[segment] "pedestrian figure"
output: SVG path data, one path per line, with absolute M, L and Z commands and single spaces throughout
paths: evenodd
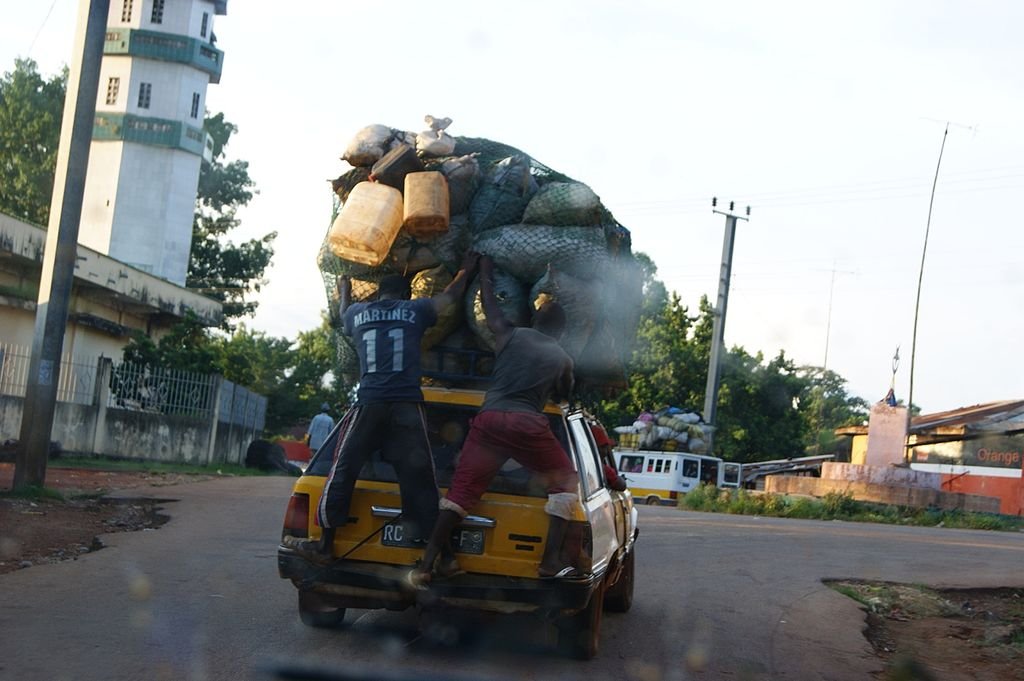
M 310 449 L 315 453 L 322 445 L 327 438 L 334 426 L 334 420 L 329 414 L 329 404 L 325 402 L 321 406 L 321 411 L 313 417 L 307 429 L 307 443 Z

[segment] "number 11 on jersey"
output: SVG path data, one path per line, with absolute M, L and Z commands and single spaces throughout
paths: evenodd
M 388 331 L 386 335 L 391 341 L 391 372 L 401 372 L 404 368 L 404 329 L 396 328 Z M 378 329 L 371 329 L 364 332 L 362 336 L 362 341 L 365 345 L 366 373 L 378 373 L 377 356 Z

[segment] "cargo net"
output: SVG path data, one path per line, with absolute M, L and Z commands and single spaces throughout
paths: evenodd
M 514 147 L 487 139 L 455 137 L 455 149 L 449 156 L 433 157 L 420 154 L 426 170 L 440 170 L 447 178 L 450 197 L 450 222 L 448 232 L 423 240 L 400 230 L 382 264 L 373 267 L 336 257 L 325 236 L 317 261 L 323 278 L 341 373 L 354 380 L 358 375 L 358 359 L 350 339 L 342 333 L 338 282 L 343 275 L 351 278 L 353 302 L 374 300 L 381 277 L 391 274 L 404 274 L 412 285 L 413 297 L 438 294 L 457 270 L 466 250 L 475 250 L 494 258 L 498 299 L 506 317 L 518 325 L 529 325 L 532 311 L 548 300 L 563 306 L 569 323 L 561 344 L 574 359 L 578 381 L 588 388 L 619 387 L 625 384 L 624 364 L 632 350 L 642 301 L 642 272 L 631 252 L 630 235 L 588 186 L 550 168 Z M 425 337 L 423 360 L 424 375 L 441 376 L 441 384 L 457 384 L 460 371 L 476 376 L 489 370 L 486 354 L 494 345 L 483 314 L 478 282 L 473 281 L 458 309 L 448 312 L 449 323 Z M 331 182 L 334 198 L 332 224 L 355 185 L 369 178 L 369 167 L 356 167 Z M 409 133 L 393 130 L 392 145 L 409 140 Z M 452 355 L 466 357 L 452 372 Z

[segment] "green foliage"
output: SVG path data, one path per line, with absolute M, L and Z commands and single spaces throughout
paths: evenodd
M 823 517 L 827 519 L 845 519 L 853 516 L 859 510 L 857 503 L 854 499 L 852 493 L 835 491 L 830 491 L 823 496 L 821 500 Z
M 634 257 L 641 270 L 643 306 L 641 314 L 644 318 L 652 316 L 664 308 L 669 301 L 669 296 L 665 285 L 656 276 L 657 268 L 649 256 L 641 252 L 636 252 Z
M 783 517 L 806 519 L 821 518 L 821 503 L 811 498 L 803 497 L 798 497 L 789 499 L 783 511 Z
M 697 511 L 804 519 L 833 520 L 919 526 L 932 526 L 967 529 L 1006 531 L 1018 531 L 1024 524 L 1024 520 L 1015 516 L 936 509 L 915 509 L 856 501 L 849 492 L 831 492 L 820 498 L 802 497 L 750 492 L 746 490 L 722 490 L 710 485 L 702 484 L 680 498 L 678 504 L 681 508 Z
M 323 318 L 319 327 L 299 334 L 295 342 L 253 331 L 241 326 L 229 337 L 221 341 L 219 367 L 225 377 L 268 397 L 267 432 L 277 433 L 311 417 L 320 411 L 320 405 L 326 401 L 336 413 L 342 411 L 349 403 L 348 394 L 351 386 L 333 372 L 334 352 L 331 331 L 327 319 Z
M 37 225 L 46 226 L 48 222 L 68 72 L 66 68 L 59 74 L 48 79 L 39 74 L 36 62 L 30 59 L 16 59 L 14 71 L 6 72 L 0 80 L 0 211 Z
M 238 317 L 252 314 L 259 305 L 249 297 L 259 291 L 266 282 L 264 275 L 274 253 L 272 244 L 277 234 L 272 232 L 259 239 L 251 239 L 238 244 L 226 240 L 227 234 L 239 226 L 238 210 L 249 203 L 255 192 L 255 185 L 248 173 L 248 162 L 239 160 L 226 161 L 225 148 L 237 127 L 224 119 L 223 112 L 206 118 L 204 126 L 214 142 L 212 163 L 203 163 L 200 174 L 196 210 L 193 224 L 192 247 L 186 286 L 223 302 L 224 328 L 229 331 Z
M 693 490 L 681 497 L 682 506 L 691 510 L 714 512 L 721 510 L 719 504 L 719 494 L 720 490 L 715 486 L 702 483 Z
M 837 438 L 833 432 L 838 427 L 861 424 L 867 419 L 870 406 L 864 399 L 849 395 L 846 391 L 846 380 L 833 371 L 817 367 L 804 366 L 798 369 L 797 374 L 805 382 L 799 398 L 800 411 L 804 414 L 808 426 L 804 441 L 806 453 L 812 455 L 817 454 L 838 453 L 841 447 L 848 444 L 845 438 Z
M 832 435 L 834 428 L 860 422 L 867 416 L 867 403 L 846 393 L 846 380 L 834 372 L 812 367 L 798 367 L 781 351 L 768 362 L 761 353 L 751 354 L 738 345 L 723 353 L 713 454 L 732 461 L 749 462 L 798 456 L 808 453 L 838 453 L 841 442 Z M 610 426 L 630 424 L 637 414 L 670 406 L 701 411 L 703 407 L 715 312 L 707 298 L 702 298 L 696 315 L 692 315 L 676 293 L 667 294 L 656 276 L 656 266 L 641 252 L 635 255 L 644 273 L 645 301 L 633 354 L 627 368 L 629 387 L 614 398 L 591 406 L 600 419 Z

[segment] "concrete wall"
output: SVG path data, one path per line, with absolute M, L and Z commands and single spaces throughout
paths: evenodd
M 880 466 L 904 462 L 906 457 L 907 411 L 906 407 L 891 407 L 881 402 L 873 405 L 870 412 L 867 448 L 864 463 L 869 465 Z
M 232 422 L 234 415 L 214 409 L 200 416 L 182 416 L 143 410 L 109 407 L 111 360 L 101 360 L 96 383 L 99 387 L 92 404 L 86 405 L 58 402 L 51 439 L 60 442 L 62 450 L 69 453 L 204 465 L 229 463 L 242 465 L 249 443 L 261 436 L 262 412 L 251 411 L 254 417 L 242 423 Z M 24 398 L 0 394 L 0 442 L 9 439 L 19 439 Z M 230 402 L 228 398 L 222 399 L 220 391 L 228 390 L 229 383 L 218 378 L 213 403 Z M 247 396 L 247 405 L 258 404 L 264 399 L 237 388 Z
M 852 494 L 855 500 L 918 508 L 936 507 L 947 510 L 959 509 L 966 511 L 996 513 L 1000 512 L 1000 499 L 991 497 L 947 492 L 930 489 L 824 479 L 773 475 L 766 478 L 765 491 L 769 493 L 806 495 L 820 497 L 832 492 Z
M 235 425 L 231 425 L 221 422 L 218 426 L 215 440 L 214 455 L 210 463 L 221 463 L 244 464 L 246 450 L 254 438 L 253 434 L 250 429 Z
M 108 408 L 103 432 L 98 435 L 103 438 L 95 453 L 110 456 L 157 461 L 196 464 L 206 464 L 210 461 L 209 449 L 211 426 L 209 421 L 123 409 Z
M 93 406 L 59 402 L 56 407 L 51 440 L 60 442 L 63 451 L 71 453 L 91 453 L 95 434 L 97 407 Z M 11 439 L 19 439 L 23 406 L 23 398 L 4 395 L 0 395 L 0 441 Z
M 1000 508 L 999 512 L 1008 515 L 1022 515 L 1024 511 L 1024 481 L 1020 478 L 1012 478 L 977 475 L 943 475 L 943 489 L 953 492 L 1000 498 Z
M 824 479 L 887 485 L 899 485 L 941 490 L 942 476 L 937 473 L 918 471 L 903 467 L 859 465 L 847 463 L 829 462 L 823 462 L 820 478 Z

